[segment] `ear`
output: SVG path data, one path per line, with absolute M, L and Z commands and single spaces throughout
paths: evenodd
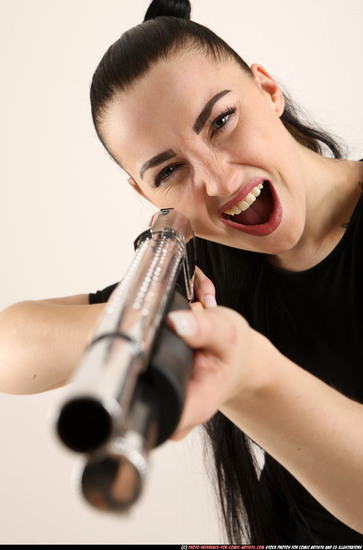
M 280 117 L 284 111 L 284 98 L 281 89 L 275 81 L 265 69 L 260 64 L 254 64 L 251 66 L 251 70 L 254 76 L 256 83 L 258 84 L 262 91 L 266 93 L 270 99 L 270 100 L 275 111 L 278 115 Z
M 144 193 L 143 192 L 140 188 L 139 186 L 131 176 L 128 179 L 128 183 L 133 187 L 136 192 L 144 198 L 148 200 Z

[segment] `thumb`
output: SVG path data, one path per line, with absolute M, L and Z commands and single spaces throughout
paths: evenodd
M 167 319 L 168 324 L 190 347 L 206 349 L 216 356 L 222 358 L 231 353 L 231 348 L 237 344 L 241 324 L 248 326 L 248 324 L 242 317 L 232 310 L 221 306 L 217 306 L 213 308 L 205 309 L 195 308 L 191 310 L 179 310 L 169 313 Z

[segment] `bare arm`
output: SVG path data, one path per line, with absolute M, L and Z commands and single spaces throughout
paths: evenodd
M 0 313 L 0 391 L 5 393 L 22 394 L 30 394 L 52 389 L 64 385 L 68 381 L 74 370 L 78 366 L 93 330 L 105 304 L 88 305 L 88 294 L 74 296 L 38 301 L 27 301 L 17 303 L 7 308 Z
M 0 312 L 0 392 L 16 394 L 32 394 L 60 387 L 67 383 L 74 370 L 79 364 L 90 337 L 95 328 L 105 304 L 89 305 L 89 294 L 82 294 L 73 296 L 34 301 L 26 301 L 17 303 Z M 210 280 L 197 268 L 196 281 L 197 294 L 202 303 L 207 299 L 214 299 L 214 287 Z

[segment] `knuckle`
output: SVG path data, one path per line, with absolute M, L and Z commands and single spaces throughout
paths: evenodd
M 243 317 L 235 311 L 228 308 L 222 306 L 218 308 L 221 312 L 224 319 L 224 332 L 226 344 L 230 346 L 236 345 L 243 336 L 245 330 L 245 326 L 247 323 Z

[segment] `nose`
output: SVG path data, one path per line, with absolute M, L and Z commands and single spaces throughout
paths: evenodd
M 240 178 L 238 168 L 235 164 L 229 163 L 217 158 L 210 158 L 195 169 L 194 182 L 196 186 L 203 189 L 209 197 L 218 196 L 231 196 L 238 187 Z

